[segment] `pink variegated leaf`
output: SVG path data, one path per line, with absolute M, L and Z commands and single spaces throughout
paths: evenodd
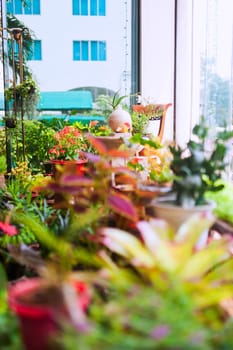
M 68 186 L 83 186 L 87 187 L 93 186 L 93 182 L 94 183 L 92 179 L 83 176 L 79 176 L 74 174 L 69 174 L 62 176 L 60 179 L 60 184 Z
M 129 219 L 135 222 L 138 221 L 138 217 L 137 212 L 134 206 L 128 197 L 125 196 L 115 191 L 111 191 L 108 196 L 108 202 L 113 211 L 128 219 Z

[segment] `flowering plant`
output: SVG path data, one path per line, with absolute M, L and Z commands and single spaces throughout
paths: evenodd
M 53 136 L 55 143 L 53 147 L 49 150 L 49 154 L 54 160 L 54 158 L 62 160 L 76 160 L 80 158 L 80 156 L 79 152 L 82 151 L 87 151 L 88 146 L 82 133 L 78 129 L 73 126 L 66 126 L 61 130 L 57 131 Z

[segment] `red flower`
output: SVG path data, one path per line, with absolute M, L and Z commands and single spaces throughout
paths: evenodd
M 10 236 L 14 236 L 18 234 L 18 232 L 17 228 L 13 225 L 9 224 L 5 222 L 0 222 L 0 230 L 4 232 L 6 235 Z

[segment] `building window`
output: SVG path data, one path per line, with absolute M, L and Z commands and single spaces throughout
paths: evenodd
M 92 61 L 106 61 L 106 42 L 104 41 L 74 41 L 73 44 L 73 60 L 80 61 L 87 61 L 91 60 Z
M 78 15 L 85 16 L 89 15 L 94 16 L 105 16 L 106 14 L 106 0 L 73 0 L 73 15 Z
M 31 46 L 31 53 L 28 55 L 27 60 L 34 60 L 38 61 L 42 60 L 42 52 L 41 41 L 39 40 L 33 40 Z
M 23 0 L 8 0 L 7 3 L 7 12 L 11 14 L 18 15 L 39 15 L 40 13 L 40 0 L 28 0 L 24 2 Z

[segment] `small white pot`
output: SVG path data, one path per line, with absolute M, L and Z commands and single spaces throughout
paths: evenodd
M 111 113 L 108 120 L 108 124 L 109 126 L 114 132 L 119 133 L 125 132 L 125 128 L 127 132 L 131 130 L 132 128 L 132 119 L 130 113 L 125 110 L 120 106 Z

